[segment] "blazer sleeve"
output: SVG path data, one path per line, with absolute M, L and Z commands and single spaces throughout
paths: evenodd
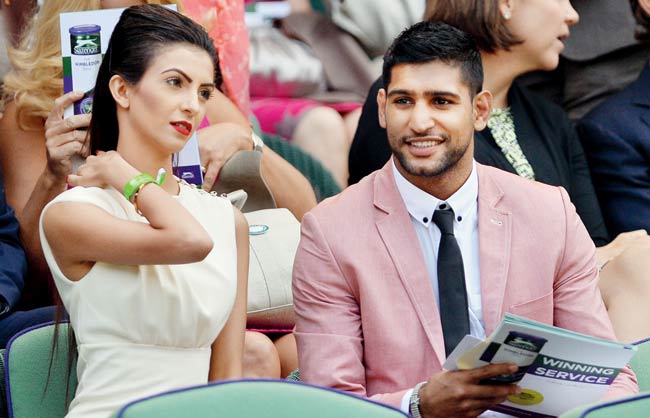
M 616 340 L 613 328 L 608 316 L 598 285 L 599 274 L 595 258 L 595 248 L 568 195 L 564 189 L 560 187 L 566 222 L 566 229 L 563 255 L 555 277 L 554 290 L 554 325 L 608 340 Z M 639 392 L 636 378 L 628 364 L 620 373 L 608 390 L 606 397 L 616 397 Z
M 12 208 L 7 204 L 4 192 L 4 188 L 0 185 L 0 315 L 4 314 L 10 310 L 19 300 L 24 284 L 24 277 L 27 267 L 26 257 L 19 238 L 19 225 L 14 215 Z
M 359 303 L 353 287 L 343 273 L 316 217 L 309 213 L 303 217 L 301 239 L 295 258 L 293 274 L 293 292 L 296 321 L 295 335 L 297 342 L 301 379 L 306 382 L 349 392 L 361 396 L 367 397 L 363 347 L 364 343 Z M 370 399 L 390 404 L 398 408 L 406 389 L 399 392 L 373 395 Z
M 601 210 L 592 181 L 590 170 L 585 153 L 573 123 L 566 119 L 566 131 L 571 161 L 571 181 L 570 188 L 571 198 L 576 208 L 592 239 L 596 246 L 601 246 L 606 244 L 610 241 Z
M 591 120 L 583 120 L 578 127 L 580 136 L 585 147 L 591 170 L 596 191 L 599 197 L 607 224 L 612 234 L 643 228 L 650 232 L 650 175 L 648 171 L 647 146 L 642 145 L 642 141 L 631 141 L 624 138 L 618 133 Z

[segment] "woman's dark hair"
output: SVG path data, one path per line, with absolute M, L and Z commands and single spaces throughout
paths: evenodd
M 505 25 L 506 20 L 502 15 L 499 9 L 499 0 L 427 0 L 424 19 L 428 21 L 442 21 L 456 27 L 473 36 L 481 50 L 493 54 L 497 49 L 508 50 L 513 46 L 522 43 L 522 40 L 515 37 Z
M 641 7 L 638 0 L 630 0 L 630 3 L 634 17 L 635 17 L 638 24 L 637 29 L 636 27 L 635 35 L 638 40 L 646 42 L 650 41 L 650 16 L 647 15 Z
M 99 70 L 94 91 L 92 117 L 89 129 L 90 142 L 89 150 L 92 155 L 99 151 L 116 150 L 119 133 L 116 104 L 109 89 L 109 82 L 112 76 L 119 75 L 129 84 L 134 85 L 138 83 L 160 49 L 175 44 L 188 44 L 206 51 L 213 60 L 215 69 L 214 80 L 217 87 L 221 87 L 221 77 L 216 49 L 213 42 L 204 29 L 190 19 L 176 12 L 161 6 L 148 4 L 130 7 L 123 12 L 114 30 Z
M 470 35 L 446 23 L 425 21 L 417 23 L 403 31 L 393 42 L 384 56 L 383 71 L 382 75 L 384 88 L 388 88 L 391 78 L 391 71 L 396 65 L 425 63 L 435 61 L 440 61 L 460 68 L 463 81 L 467 84 L 472 95 L 476 94 L 482 90 L 483 78 L 483 72 L 481 56 L 476 43 Z

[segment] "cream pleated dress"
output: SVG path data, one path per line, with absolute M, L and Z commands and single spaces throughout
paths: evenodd
M 237 280 L 237 258 L 233 208 L 227 199 L 211 195 L 182 183 L 177 199 L 201 224 L 209 233 L 214 243 L 213 249 L 203 261 L 184 265 L 116 265 L 98 262 L 80 281 L 73 282 L 66 278 L 58 267 L 42 228 L 42 215 L 40 231 L 43 250 L 76 335 L 79 353 L 77 366 L 78 386 L 66 418 L 105 418 L 130 401 L 168 390 L 207 383 L 212 344 L 227 321 L 235 300 Z M 43 210 L 58 202 L 83 202 L 95 205 L 117 217 L 140 222 L 147 222 L 121 194 L 113 189 L 76 187 L 61 194 Z

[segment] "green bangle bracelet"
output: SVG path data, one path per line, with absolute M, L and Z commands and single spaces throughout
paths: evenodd
M 126 199 L 130 202 L 136 192 L 138 192 L 143 185 L 150 183 L 156 183 L 156 179 L 150 175 L 146 173 L 140 173 L 129 180 L 124 186 L 123 193 Z

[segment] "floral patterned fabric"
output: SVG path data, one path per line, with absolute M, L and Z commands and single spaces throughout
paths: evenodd
M 533 169 L 522 150 L 516 136 L 514 121 L 510 107 L 498 109 L 492 109 L 487 125 L 497 144 L 508 161 L 513 167 L 518 175 L 535 181 L 535 174 Z

